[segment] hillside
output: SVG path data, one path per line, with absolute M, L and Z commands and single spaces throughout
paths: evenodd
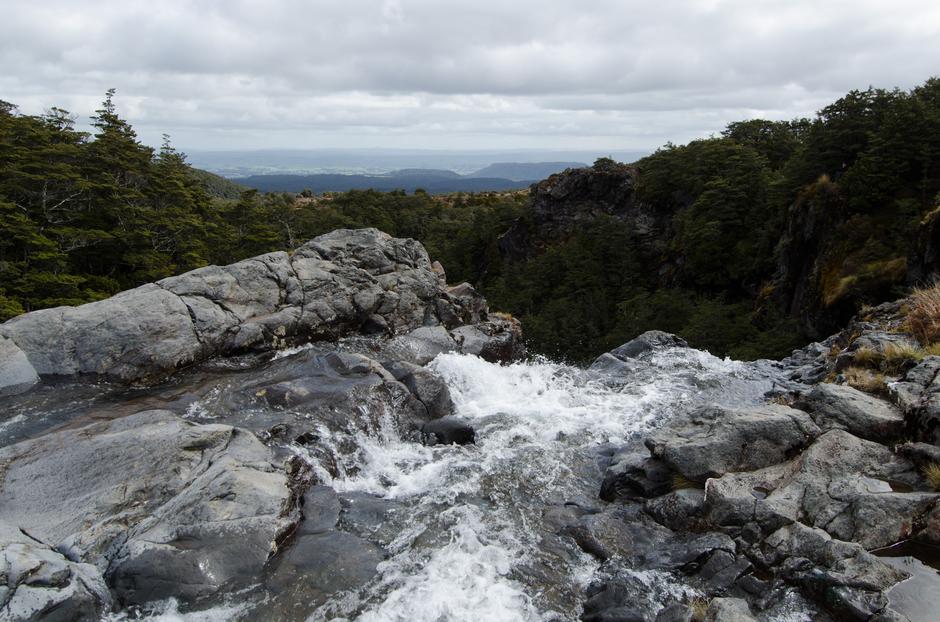
M 385 191 L 404 190 L 411 193 L 421 189 L 433 194 L 456 192 L 496 191 L 526 188 L 532 182 L 488 177 L 466 177 L 455 174 L 447 175 L 427 171 L 415 172 L 405 170 L 398 173 L 380 176 L 329 174 L 297 175 L 281 175 L 275 174 L 250 176 L 233 179 L 238 184 L 265 192 L 289 192 L 298 193 L 308 189 L 315 193 L 332 192 L 343 192 L 351 190 L 372 190 Z
M 216 174 L 196 168 L 190 167 L 188 171 L 191 177 L 197 180 L 211 197 L 231 200 L 238 199 L 242 192 L 248 189 L 248 188 L 231 180 Z
M 572 167 L 581 167 L 585 165 L 574 162 L 552 162 L 530 163 L 507 162 L 493 164 L 465 176 L 450 170 L 438 169 L 406 168 L 379 175 L 341 174 L 315 174 L 303 175 L 275 173 L 234 178 L 238 184 L 265 192 L 302 192 L 306 190 L 319 194 L 325 192 L 342 192 L 350 190 L 374 190 L 383 191 L 404 190 L 410 193 L 420 189 L 433 194 L 460 192 L 499 191 L 526 188 L 536 180 Z
M 940 194 L 940 80 L 932 79 L 911 91 L 873 89 L 854 91 L 819 112 L 816 118 L 790 121 L 751 120 L 730 124 L 720 137 L 664 148 L 628 167 L 602 158 L 593 167 L 554 175 L 533 187 L 531 206 L 499 243 L 505 259 L 501 277 L 482 287 L 492 301 L 524 319 L 529 339 L 543 352 L 578 357 L 609 347 L 652 327 L 681 334 L 697 346 L 743 358 L 781 355 L 804 340 L 832 334 L 862 307 L 895 297 L 911 285 L 933 279 L 938 269 Z

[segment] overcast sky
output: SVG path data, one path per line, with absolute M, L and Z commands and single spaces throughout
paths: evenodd
M 874 86 L 909 88 L 940 72 L 940 3 L 935 0 L 737 0 L 581 1 L 521 0 L 307 0 L 146 0 L 0 0 L 0 97 L 33 114 L 56 104 L 86 118 L 98 105 L 107 87 L 117 88 L 117 106 L 148 144 L 156 144 L 164 131 L 182 148 L 385 147 L 467 149 L 517 148 L 616 149 L 653 148 L 671 140 L 678 143 L 719 131 L 727 121 L 752 117 L 787 118 L 809 114 L 850 89 Z

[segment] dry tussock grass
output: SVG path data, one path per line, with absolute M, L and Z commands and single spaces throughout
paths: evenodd
M 689 600 L 688 605 L 691 610 L 692 608 L 692 622 L 704 622 L 710 603 L 709 599 L 702 597 L 694 597 Z
M 909 362 L 918 362 L 924 358 L 925 354 L 924 350 L 912 344 L 904 343 L 890 343 L 885 346 L 881 367 L 886 373 L 894 375 L 901 373 Z
M 882 353 L 874 349 L 867 347 L 861 347 L 853 352 L 852 362 L 857 366 L 863 367 L 878 368 L 881 364 L 884 357 Z
M 910 296 L 910 309 L 908 315 L 908 322 L 915 337 L 924 345 L 932 344 L 940 340 L 940 282 L 931 286 L 922 288 L 916 288 Z
M 676 474 L 673 476 L 672 487 L 673 491 L 676 491 L 686 489 L 700 489 L 704 487 L 701 483 L 691 480 L 680 474 Z
M 879 395 L 883 395 L 887 394 L 887 388 L 885 377 L 882 373 L 859 367 L 849 367 L 843 371 L 843 375 L 847 384 L 856 389 L 869 393 Z
M 932 463 L 923 468 L 923 473 L 931 490 L 940 491 L 940 464 Z

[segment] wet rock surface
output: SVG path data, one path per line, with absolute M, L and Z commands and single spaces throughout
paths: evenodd
M 372 580 L 397 532 L 396 503 L 368 493 L 342 492 L 318 482 L 356 475 L 364 438 L 420 443 L 423 425 L 438 422 L 431 434 L 438 442 L 465 442 L 474 429 L 453 416 L 455 405 L 441 376 L 424 366 L 438 354 L 470 352 L 501 361 L 521 353 L 520 326 L 511 318 L 490 316 L 484 299 L 470 286 L 448 287 L 419 244 L 370 230 L 338 231 L 313 240 L 292 254 L 274 253 L 223 267 L 212 266 L 136 289 L 95 304 L 30 313 L 0 326 L 0 391 L 7 393 L 12 413 L 0 427 L 0 522 L 3 526 L 4 619 L 97 619 L 113 607 L 150 606 L 171 597 L 183 607 L 213 606 L 238 593 L 266 592 L 272 608 L 247 617 L 302 619 L 338 593 L 353 592 Z
M 28 314 L 0 327 L 0 380 L 9 410 L 0 429 L 0 619 L 97 619 L 112 609 L 157 614 L 168 597 L 185 611 L 210 608 L 226 619 L 444 619 L 723 620 L 920 620 L 931 607 L 901 588 L 914 577 L 933 585 L 924 551 L 940 542 L 940 497 L 924 473 L 939 460 L 938 356 L 902 365 L 889 391 L 873 395 L 840 383 L 863 347 L 872 350 L 909 339 L 869 318 L 780 362 L 723 362 L 669 334 L 651 331 L 601 356 L 587 370 L 541 361 L 510 364 L 521 351 L 519 322 L 489 312 L 482 297 L 469 285 L 449 286 L 418 244 L 366 230 L 322 235 L 291 254 L 275 253 L 224 267 L 209 267 L 83 307 Z M 898 546 L 920 558 L 901 556 L 885 561 Z M 586 188 L 545 189 L 575 197 Z M 573 223 L 558 215 L 559 232 Z
M 50 434 L 0 450 L 0 464 L 4 465 L 0 487 L 0 521 L 29 528 L 33 536 L 51 544 L 70 559 L 93 565 L 107 578 L 118 599 L 125 603 L 136 603 L 174 596 L 195 599 L 213 594 L 225 584 L 247 581 L 258 574 L 298 517 L 288 477 L 271 462 L 271 451 L 249 432 L 223 425 L 193 425 L 166 411 L 146 411 L 132 416 Z

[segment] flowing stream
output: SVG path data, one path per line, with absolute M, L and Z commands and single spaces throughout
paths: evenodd
M 368 621 L 572 620 L 580 614 L 580 595 L 596 571 L 598 563 L 567 540 L 553 536 L 551 512 L 570 504 L 596 507 L 606 451 L 633 441 L 696 404 L 717 400 L 727 405 L 757 403 L 774 382 L 766 366 L 722 360 L 693 349 L 673 349 L 655 354 L 627 376 L 619 377 L 539 360 L 500 367 L 472 356 L 444 354 L 430 364 L 448 383 L 459 414 L 472 422 L 478 435 L 475 446 L 427 446 L 402 439 L 390 423 L 377 434 L 359 434 L 355 440 L 358 450 L 339 458 L 339 475 L 320 474 L 338 491 L 370 493 L 395 502 L 398 509 L 383 528 L 394 535 L 386 545 L 392 556 L 380 564 L 378 578 L 360 593 L 327 602 L 311 616 L 312 620 L 354 619 Z M 649 577 L 659 590 L 689 590 L 666 577 Z
M 367 499 L 381 516 L 363 529 L 386 553 L 375 577 L 356 589 L 331 593 L 310 612 L 308 620 L 360 620 L 370 622 L 401 622 L 578 620 L 586 586 L 598 573 L 599 563 L 576 547 L 571 539 L 556 535 L 559 517 L 571 507 L 595 508 L 604 504 L 597 497 L 607 459 L 616 448 L 642 441 L 644 435 L 699 404 L 716 401 L 728 406 L 756 404 L 775 382 L 777 370 L 768 362 L 746 363 L 720 359 L 693 349 L 670 349 L 650 354 L 626 371 L 596 371 L 540 360 L 504 365 L 492 364 L 470 355 L 440 354 L 429 366 L 447 381 L 459 415 L 471 421 L 476 431 L 475 445 L 427 446 L 413 440 L 403 440 L 389 412 L 380 417 L 378 430 L 342 433 L 321 428 L 318 455 L 300 446 L 285 447 L 311 463 L 321 483 L 350 499 Z M 173 601 L 151 611 L 117 615 L 115 619 L 199 620 L 282 619 L 265 613 L 271 594 L 249 590 L 207 610 L 183 613 Z M 646 572 L 642 578 L 650 584 L 650 595 L 693 596 L 695 590 L 666 573 Z M 188 410 L 198 413 L 198 402 Z

